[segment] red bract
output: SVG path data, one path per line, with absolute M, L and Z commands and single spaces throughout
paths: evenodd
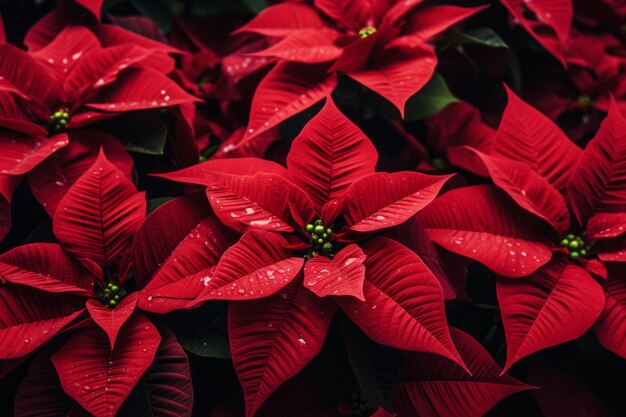
M 481 417 L 502 399 L 517 392 L 533 388 L 503 373 L 501 369 L 478 342 L 462 331 L 452 328 L 451 332 L 453 339 L 472 374 L 470 375 L 442 358 L 427 354 L 414 353 L 410 354 L 403 372 L 402 380 L 394 398 L 394 403 L 398 417 L 409 417 L 417 415 L 421 417 L 455 417 L 460 416 Z
M 520 25 L 539 43 L 564 65 L 566 65 L 564 52 L 569 42 L 570 31 L 572 23 L 573 9 L 571 0 L 534 0 L 530 1 L 518 0 L 499 0 L 506 7 L 513 18 L 514 23 Z
M 337 1 L 317 0 L 310 3 L 285 2 L 267 8 L 239 31 L 280 39 L 275 45 L 253 55 L 277 58 L 284 62 L 270 71 L 257 90 L 253 100 L 247 134 L 247 140 L 320 101 L 335 88 L 335 73 L 343 73 L 390 101 L 403 115 L 406 101 L 426 84 L 434 72 L 437 62 L 433 47 L 427 43 L 444 30 L 477 12 L 480 8 L 464 8 L 452 6 L 427 6 L 418 1 L 399 2 L 380 0 L 371 2 L 341 0 Z
M 497 132 L 489 155 L 474 151 L 484 164 L 485 172 L 500 190 L 487 185 L 454 190 L 443 196 L 421 213 L 421 217 L 435 242 L 449 250 L 482 263 L 503 277 L 498 280 L 498 295 L 506 333 L 508 350 L 506 369 L 519 359 L 538 350 L 577 338 L 587 331 L 599 316 L 605 303 L 602 288 L 594 277 L 604 279 L 607 275 L 608 261 L 623 261 L 624 210 L 626 206 L 626 190 L 623 176 L 626 168 L 623 147 L 626 122 L 614 104 L 594 138 L 583 151 L 569 141 L 554 124 L 509 91 L 509 103 Z M 600 326 L 600 334 L 615 334 L 621 340 L 624 336 L 613 319 Z M 520 280 L 511 280 L 504 277 L 526 277 Z M 614 342 L 606 342 L 615 349 Z
M 205 289 L 191 305 L 210 300 L 252 301 L 232 303 L 229 314 L 229 332 L 233 360 L 245 392 L 247 413 L 250 417 L 278 386 L 299 372 L 320 350 L 331 320 L 338 306 L 373 340 L 401 349 L 432 352 L 461 363 L 446 328 L 441 285 L 419 256 L 395 241 L 382 237 L 368 239 L 372 232 L 401 224 L 431 202 L 448 178 L 409 172 L 373 173 L 377 155 L 367 137 L 340 112 L 329 98 L 323 110 L 308 123 L 292 145 L 287 161 L 288 169 L 274 163 L 251 158 L 210 161 L 163 177 L 207 186 L 207 196 L 217 216 L 228 226 L 245 233 L 238 242 L 226 251 L 216 266 L 193 276 L 204 281 Z M 400 326 L 386 326 L 391 319 Z
M 75 131 L 89 123 L 111 117 L 124 112 L 174 106 L 197 100 L 186 93 L 164 74 L 172 69 L 173 61 L 166 54 L 170 49 L 159 50 L 154 47 L 143 47 L 126 43 L 113 46 L 103 47 L 100 40 L 89 29 L 78 26 L 67 26 L 44 48 L 28 53 L 8 44 L 0 45 L 1 64 L 0 103 L 2 110 L 0 125 L 5 129 L 0 141 L 0 173 L 9 178 L 31 172 L 29 177 L 36 196 L 51 215 L 71 180 L 80 171 L 67 157 L 83 153 L 86 149 L 97 150 L 102 145 L 115 154 L 114 163 L 129 159 L 111 137 L 103 134 Z M 70 142 L 75 143 L 63 154 L 53 177 L 40 163 Z M 4 186 L 2 191 L 5 201 L 10 199 L 10 187 Z M 3 210 L 3 224 L 8 224 L 8 214 Z M 56 163 L 46 161 L 47 168 Z M 57 187 L 42 187 L 54 183 Z M 93 159 L 78 163 L 89 164 Z M 129 163 L 124 162 L 119 166 L 123 168 Z M 90 158 L 95 158 L 95 151 Z
M 53 221 L 55 235 L 61 244 L 30 244 L 13 249 L 0 257 L 1 294 L 5 310 L 0 335 L 2 359 L 15 358 L 30 354 L 80 317 L 85 316 L 67 342 L 51 357 L 63 390 L 91 414 L 101 416 L 114 416 L 143 374 L 156 362 L 166 367 L 173 355 L 184 356 L 178 344 L 169 336 L 162 340 L 161 333 L 147 317 L 136 310 L 139 287 L 129 280 L 131 243 L 144 218 L 146 206 L 144 194 L 137 191 L 132 183 L 102 154 L 74 184 L 60 202 Z M 187 365 L 180 372 L 175 388 L 185 392 L 176 406 L 182 415 L 190 415 L 192 402 Z M 155 394 L 163 396 L 160 401 L 171 401 L 172 390 Z M 147 380 L 160 377 L 148 373 Z M 55 400 L 53 390 L 50 399 Z

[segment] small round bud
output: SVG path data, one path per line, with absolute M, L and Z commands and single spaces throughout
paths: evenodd
M 110 307 L 115 307 L 117 305 L 117 301 L 112 299 L 113 300 L 110 300 L 108 304 L 109 304 Z
M 323 244 L 324 240 L 322 238 L 318 238 L 317 241 L 318 244 Z
M 68 119 L 69 117 L 69 113 L 65 112 L 63 112 L 62 115 L 63 118 Z
M 316 225 L 314 228 L 315 233 L 319 235 L 323 234 L 325 229 L 323 225 Z
M 112 283 L 108 283 L 107 286 L 109 289 L 113 287 L 114 284 Z
M 118 301 L 120 300 L 120 296 L 118 295 L 114 295 L 113 299 Z
M 327 228 L 326 231 L 327 234 L 330 235 L 333 233 L 332 228 Z
M 306 231 L 308 232 L 312 232 L 314 229 L 314 225 L 312 224 L 307 224 L 306 227 Z
M 323 233 L 322 236 L 323 239 L 325 239 L 329 236 L 328 235 L 327 233 Z
M 575 238 L 575 235 L 573 234 L 568 234 L 567 237 L 567 239 L 572 240 L 576 239 Z
M 571 259 L 575 259 L 579 257 L 580 256 L 579 252 L 574 251 L 569 254 L 571 255 L 569 255 Z
M 112 292 L 116 292 L 119 291 L 119 286 L 117 285 L 112 285 L 111 290 Z
M 581 256 L 586 256 L 587 254 L 587 250 L 583 248 L 583 250 L 582 248 L 579 252 Z
M 560 246 L 564 247 L 569 245 L 569 243 L 570 243 L 568 239 L 565 238 L 560 241 Z
M 54 113 L 54 117 L 57 118 L 61 118 L 63 114 L 63 112 L 61 111 L 57 111 Z
M 579 248 L 580 244 L 580 242 L 576 240 L 569 242 L 568 248 L 569 247 L 571 249 L 575 249 Z
M 111 290 L 109 288 L 105 288 L 107 289 L 104 289 L 103 294 L 107 296 L 111 294 Z
M 332 244 L 328 242 L 327 241 L 322 247 L 323 250 L 327 252 L 331 251 L 333 248 Z

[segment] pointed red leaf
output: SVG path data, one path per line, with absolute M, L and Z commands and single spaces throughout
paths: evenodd
M 247 417 L 252 417 L 269 396 L 283 383 L 294 376 L 308 364 L 320 351 L 336 308 L 332 300 L 319 298 L 302 286 L 298 279 L 270 298 L 256 301 L 232 303 L 229 310 L 229 335 L 232 358 L 244 392 Z
M 2 241 L 8 232 L 11 226 L 11 200 L 13 192 L 19 181 L 19 177 L 0 174 L 0 242 Z
M 350 230 L 358 232 L 369 232 L 398 225 L 404 222 L 417 213 L 433 201 L 443 186 L 451 176 L 436 176 L 423 174 L 415 172 L 399 172 L 395 173 L 376 173 L 356 181 L 346 190 L 343 214 Z
M 263 132 L 276 126 L 292 116 L 314 105 L 332 92 L 337 83 L 336 76 L 328 71 L 328 66 L 324 64 L 313 65 L 285 62 L 280 62 L 263 79 L 257 87 L 251 105 L 250 115 L 246 132 L 242 144 Z
M 123 145 L 112 136 L 98 131 L 83 130 L 69 133 L 70 143 L 65 147 L 41 163 L 28 174 L 29 185 L 33 193 L 49 215 L 53 217 L 58 204 L 70 188 L 92 165 L 96 160 L 100 149 L 102 149 L 110 162 L 123 172 L 125 177 L 131 180 L 134 163 L 132 158 L 125 149 Z
M 573 340 L 583 335 L 593 324 L 602 310 L 604 299 L 602 288 L 585 269 L 568 261 L 564 255 L 559 254 L 549 263 L 529 276 L 518 280 L 500 278 L 497 283 L 498 297 L 507 343 L 507 358 L 505 371 L 521 359 L 540 350 Z
M 464 20 L 487 7 L 487 6 L 472 8 L 461 7 L 448 5 L 435 6 L 431 5 L 422 5 L 408 15 L 405 23 L 403 27 L 403 31 L 406 35 L 397 38 L 390 42 L 390 45 L 404 44 L 411 46 L 417 46 L 427 42 L 450 27 Z M 419 1 L 408 1 L 403 2 L 398 2 L 385 18 L 388 23 L 394 23 L 411 8 L 420 3 Z
M 15 410 L 14 417 L 52 417 L 67 416 L 69 411 L 74 405 L 73 400 L 63 391 L 56 371 L 50 360 L 52 355 L 55 351 L 54 345 L 41 351 L 30 364 L 26 376 L 22 379 L 15 398 Z
M 9 44 L 0 44 L 0 72 L 5 80 L 17 87 L 20 91 L 36 103 L 42 103 L 48 105 L 52 105 L 56 104 L 60 94 L 59 89 L 59 84 L 48 70 L 27 53 Z
M 395 2 L 391 0 L 314 0 L 315 6 L 325 14 L 338 22 L 349 30 L 357 31 L 366 26 L 371 25 L 378 25 L 381 21 L 384 15 Z
M 528 2 L 521 0 L 499 0 L 509 11 L 514 18 L 514 22 L 520 25 L 545 48 L 565 65 L 564 52 L 564 45 L 569 38 L 573 14 L 573 8 L 571 0 L 537 0 L 532 2 Z M 534 19 L 529 17 L 530 11 L 534 15 Z
M 483 163 L 488 173 L 495 185 L 504 191 L 522 208 L 544 220 L 560 233 L 566 232 L 570 225 L 570 217 L 564 196 L 543 177 L 534 171 L 526 164 L 504 158 L 489 156 L 471 148 L 466 148 L 476 154 Z
M 51 155 L 68 144 L 69 140 L 66 134 L 56 135 L 50 138 L 39 136 L 25 135 L 4 130 L 0 136 L 0 174 L 20 175 L 30 171 Z
M 626 269 L 623 263 L 611 264 L 608 269 L 608 275 L 605 284 L 605 304 L 604 309 L 594 326 L 594 330 L 601 344 L 607 349 L 626 359 L 626 281 L 624 278 L 626 275 Z
M 28 103 L 28 97 L 24 96 L 16 87 L 0 80 L 0 126 L 16 133 L 20 133 L 31 136 L 48 137 L 48 130 L 33 120 Z
M 327 26 L 318 12 L 307 4 L 291 2 L 275 4 L 263 10 L 249 22 L 233 33 L 239 33 L 248 32 L 267 36 L 278 37 L 287 36 L 295 30 L 310 29 L 319 29 Z
M 469 335 L 455 328 L 451 328 L 452 337 L 462 356 L 471 371 L 471 376 L 460 368 L 440 357 L 428 354 L 411 354 L 405 367 L 403 379 L 394 399 L 394 405 L 398 417 L 412 417 L 418 415 L 422 417 L 481 417 L 505 397 L 521 391 L 531 389 L 531 387 L 507 375 L 501 375 L 501 369 L 478 342 Z
M 586 237 L 588 240 L 604 238 L 611 238 L 619 236 L 626 233 L 626 213 L 620 212 L 622 213 L 598 213 L 589 219 L 586 229 Z
M 334 44 L 335 40 L 341 35 L 332 29 L 318 29 L 307 29 L 295 30 L 290 33 L 284 38 L 270 47 L 261 51 L 249 54 L 253 56 L 266 57 L 272 57 L 286 61 L 312 64 L 328 62 L 336 59 L 342 54 L 342 49 Z
M 369 242 L 362 248 L 367 257 L 364 262 L 366 270 L 366 277 L 363 290 L 365 301 L 344 297 L 336 299 L 345 314 L 367 334 L 370 338 L 379 343 L 399 349 L 434 353 L 443 356 L 464 366 L 462 361 L 450 337 L 445 316 L 443 292 L 437 279 L 421 259 L 413 252 L 399 243 L 383 236 Z
M 374 173 L 378 155 L 376 150 L 369 139 L 360 129 L 338 110 L 329 96 L 323 109 L 312 119 L 306 125 L 293 142 L 287 160 L 290 180 L 304 190 L 311 198 L 318 209 L 331 200 L 341 197 L 348 187 L 357 180 Z
M 304 263 L 304 257 L 293 257 L 285 248 L 288 244 L 287 239 L 280 234 L 258 230 L 251 229 L 244 234 L 237 243 L 232 246 L 223 254 L 212 275 L 198 276 L 203 282 L 205 287 L 201 295 L 192 305 L 208 300 L 241 300 L 265 298 L 279 291 L 291 282 L 299 273 Z
M 206 191 L 208 199 L 216 214 L 224 224 L 238 231 L 243 231 L 249 227 L 262 230 L 268 230 L 280 232 L 292 232 L 294 220 L 301 219 L 306 222 L 314 216 L 313 206 L 307 195 L 298 187 L 282 177 L 272 174 L 259 173 L 253 176 L 241 176 L 213 174 L 214 182 L 208 186 Z
M 147 292 L 159 288 L 216 265 L 225 250 L 236 241 L 235 235 L 220 222 L 211 211 L 202 192 L 188 196 L 177 198 L 162 205 L 149 215 L 136 235 L 132 247 L 132 262 L 135 273 L 135 283 Z
M 135 402 L 138 406 L 136 413 L 122 415 L 140 415 L 145 406 L 149 407 L 151 416 L 174 417 L 191 417 L 193 402 L 193 391 L 188 358 L 173 333 L 164 327 L 159 327 L 162 339 L 155 356 L 154 361 L 136 388 L 141 394 L 140 398 L 149 403 L 145 404 Z
M 91 259 L 102 266 L 114 264 L 126 256 L 132 239 L 144 219 L 146 207 L 144 192 L 138 192 L 132 183 L 125 177 L 123 172 L 110 163 L 101 151 L 96 161 L 75 183 L 60 202 L 54 217 L 53 227 L 56 237 L 65 249 L 80 257 Z
M 450 300 L 455 299 L 457 295 L 454 287 L 446 272 L 446 267 L 453 262 L 446 262 L 444 263 L 426 229 L 417 216 L 415 216 L 407 221 L 400 227 L 389 229 L 385 236 L 392 238 L 407 247 L 420 256 L 439 281 L 444 292 L 444 296 L 446 300 Z
M 366 68 L 348 72 L 347 75 L 391 102 L 399 111 L 401 116 L 404 117 L 405 105 L 409 98 L 420 90 L 431 79 L 438 61 L 432 46 L 425 44 L 414 48 L 398 47 L 385 50 L 376 55 L 374 61 Z
M 603 121 L 596 135 L 586 147 L 576 166 L 571 180 L 567 187 L 567 196 L 573 212 L 581 225 L 585 225 L 589 218 L 594 214 L 600 212 L 622 212 L 626 210 L 626 189 L 623 185 L 626 180 L 626 121 L 613 100 L 609 112 Z
M 34 243 L 19 246 L 0 255 L 0 283 L 7 281 L 16 284 L 25 285 L 43 291 L 54 293 L 69 293 L 90 297 L 93 293 L 94 278 L 71 257 L 66 254 L 59 245 L 46 243 Z
M 82 26 L 67 25 L 47 46 L 35 52 L 31 53 L 31 56 L 38 60 L 44 66 L 52 70 L 61 81 L 71 72 L 78 62 L 89 59 L 84 57 L 95 51 L 101 49 L 100 43 L 96 36 L 88 29 Z
M 98 90 L 86 105 L 91 108 L 111 112 L 121 112 L 169 107 L 199 101 L 197 98 L 187 93 L 172 80 L 160 72 L 145 68 L 129 68 L 118 75 L 116 82 Z
M 64 81 L 65 88 L 76 95 L 87 93 L 91 90 L 98 89 L 110 84 L 117 79 L 118 75 L 129 66 L 136 65 L 140 63 L 149 68 L 167 73 L 169 67 L 161 68 L 157 66 L 149 66 L 145 61 L 153 52 L 140 48 L 134 45 L 119 45 L 98 50 L 90 53 L 87 59 L 80 60 L 67 76 Z
M 113 309 L 103 305 L 100 301 L 92 300 L 88 300 L 86 304 L 87 309 L 91 317 L 98 326 L 105 332 L 109 339 L 111 351 L 113 351 L 120 328 L 124 325 L 134 311 L 137 303 L 137 298 L 136 293 L 123 299 L 118 306 Z
M 420 213 L 420 219 L 427 229 L 434 242 L 450 251 L 482 263 L 497 274 L 509 277 L 521 277 L 532 273 L 549 261 L 552 255 L 550 248 L 549 233 L 545 232 L 546 227 L 543 221 L 519 208 L 505 193 L 489 185 L 479 185 L 452 190 L 437 199 Z
M 215 182 L 212 174 L 217 173 L 235 175 L 241 176 L 246 175 L 250 176 L 262 172 L 287 177 L 287 170 L 282 166 L 275 162 L 253 157 L 247 157 L 243 158 L 219 159 L 203 162 L 181 170 L 162 174 L 155 174 L 153 175 L 173 181 L 207 186 Z
M 0 286 L 0 359 L 7 359 L 18 358 L 29 354 L 47 342 L 62 330 L 84 311 L 84 298 L 62 294 L 55 294 L 43 292 L 27 286 L 15 285 L 9 283 Z
M 356 244 L 350 244 L 337 253 L 332 259 L 321 255 L 317 255 L 306 262 L 304 270 L 304 286 L 319 297 L 334 296 L 350 296 L 362 301 L 364 301 L 363 289 L 365 276 L 365 269 L 363 262 L 366 257 L 362 250 Z
M 505 86 L 508 98 L 508 102 L 492 144 L 492 155 L 504 157 L 524 163 L 536 172 L 547 179 L 556 189 L 563 189 L 571 177 L 577 161 L 582 152 L 553 121 L 518 97 L 512 90 Z
M 144 315 L 134 315 L 126 324 L 119 335 L 115 348 L 111 351 L 107 337 L 103 331 L 95 325 L 85 329 L 71 337 L 61 350 L 51 357 L 65 392 L 78 402 L 84 409 L 95 415 L 105 417 L 113 417 L 126 399 L 140 378 L 153 362 L 161 337 L 152 323 Z
M 27 47 L 29 52 L 34 52 L 43 48 L 51 42 L 54 38 L 68 23 L 68 14 L 64 7 L 57 7 L 37 21 L 28 31 L 25 36 L 23 42 Z

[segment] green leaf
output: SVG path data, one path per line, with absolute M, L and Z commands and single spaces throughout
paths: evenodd
M 247 8 L 255 14 L 257 14 L 264 9 L 267 8 L 267 4 L 265 0 L 241 0 L 247 7 Z
M 179 343 L 186 350 L 196 355 L 203 357 L 226 359 L 230 358 L 230 353 L 228 339 L 226 335 L 226 303 L 208 303 L 202 308 L 191 311 L 178 311 L 165 316 L 164 319 L 170 328 L 175 334 Z
M 105 131 L 109 133 L 123 143 L 126 149 L 132 152 L 140 153 L 150 155 L 163 155 L 168 132 L 167 127 L 159 117 L 156 111 L 151 110 L 133 112 L 110 119 L 98 125 Z
M 431 116 L 437 113 L 448 105 L 459 101 L 450 91 L 444 78 L 436 72 L 429 82 L 417 93 L 410 98 L 406 104 L 404 121 L 414 121 L 423 119 Z M 388 101 L 377 95 L 373 95 L 372 104 L 379 114 L 391 119 L 402 120 L 399 111 Z
M 450 47 L 469 44 L 470 45 L 477 45 L 496 48 L 508 48 L 508 45 L 504 41 L 493 29 L 487 27 L 483 27 L 464 32 L 457 30 L 452 30 L 448 31 L 441 41 L 440 44 L 440 50 L 442 51 Z

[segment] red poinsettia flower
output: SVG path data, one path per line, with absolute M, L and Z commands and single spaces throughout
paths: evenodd
M 293 143 L 287 159 L 287 169 L 273 162 L 251 158 L 238 158 L 212 161 L 162 176 L 169 179 L 206 186 L 208 199 L 216 214 L 225 225 L 244 233 L 240 240 L 226 251 L 216 266 L 192 275 L 187 280 L 202 281 L 205 288 L 190 306 L 209 300 L 232 300 L 229 315 L 229 336 L 233 360 L 244 390 L 248 417 L 252 416 L 276 388 L 299 372 L 320 350 L 337 306 L 372 339 L 395 348 L 431 352 L 462 363 L 451 341 L 445 321 L 443 290 L 437 279 L 418 255 L 396 241 L 385 237 L 367 239 L 374 232 L 403 223 L 431 202 L 449 177 L 427 175 L 414 172 L 374 173 L 378 153 L 366 136 L 336 108 L 330 97 L 322 111 L 308 123 Z M 159 296 L 179 298 L 179 294 L 170 291 Z M 153 293 L 145 300 L 156 303 L 158 296 Z M 397 321 L 402 326 L 388 326 L 389 320 Z
M 54 233 L 60 244 L 35 243 L 18 247 L 0 256 L 0 266 L 2 318 L 0 322 L 0 354 L 2 359 L 18 358 L 29 354 L 83 317 L 65 344 L 51 358 L 64 391 L 92 415 L 114 416 L 141 377 L 154 362 L 167 361 L 167 357 L 155 357 L 164 348 L 164 355 L 182 350 L 171 337 L 162 338 L 160 332 L 147 316 L 136 310 L 139 291 L 145 282 L 131 279 L 131 244 L 144 219 L 146 207 L 145 194 L 137 191 L 132 182 L 101 153 L 97 160 L 73 185 L 60 202 L 53 220 Z M 183 372 L 186 386 L 183 402 L 176 405 L 183 415 L 189 415 L 192 404 L 188 369 Z
M 87 138 L 86 146 L 95 149 L 91 133 L 73 133 L 89 123 L 130 111 L 174 106 L 195 101 L 194 97 L 186 93 L 164 74 L 172 70 L 173 60 L 160 50 L 128 44 L 106 47 L 102 47 L 99 39 L 89 30 L 83 27 L 68 26 L 46 47 L 30 54 L 8 44 L 0 45 L 0 125 L 3 131 L 0 137 L 0 175 L 18 176 L 34 170 L 31 179 L 35 184 L 51 180 L 50 172 L 35 168 L 53 153 L 68 145 L 70 138 L 80 142 Z M 69 186 L 67 179 L 56 176 L 52 182 L 64 183 L 49 190 L 36 189 L 35 194 L 52 215 L 56 201 L 62 197 L 63 185 Z M 3 223 L 8 224 L 8 213 L 3 212 Z M 111 143 L 112 139 L 93 139 L 95 141 Z M 80 149 L 72 149 L 70 153 L 80 152 Z M 56 190 L 52 196 L 43 196 Z
M 252 55 L 281 59 L 281 63 L 275 66 L 259 85 L 253 100 L 247 134 L 248 138 L 256 135 L 320 101 L 332 91 L 336 84 L 335 72 L 343 73 L 390 101 L 403 115 L 406 101 L 426 84 L 433 74 L 437 63 L 434 48 L 427 42 L 442 31 L 477 12 L 480 8 L 464 8 L 452 6 L 432 6 L 411 0 L 402 2 L 381 0 L 371 2 L 342 0 L 336 1 L 317 0 L 309 2 L 285 2 L 267 8 L 239 31 L 281 39 L 270 48 Z
M 434 242 L 450 251 L 482 263 L 502 277 L 525 278 L 517 280 L 502 278 L 498 279 L 498 294 L 507 340 L 508 352 L 506 369 L 519 359 L 541 349 L 580 337 L 594 324 L 605 304 L 602 287 L 594 277 L 607 278 L 607 264 L 625 261 L 623 235 L 626 230 L 626 190 L 624 186 L 625 156 L 623 133 L 626 129 L 626 122 L 614 103 L 593 140 L 582 150 L 572 143 L 554 123 L 508 91 L 509 101 L 489 154 L 474 150 L 475 156 L 482 161 L 485 175 L 491 178 L 496 187 L 483 185 L 453 190 L 440 198 L 419 215 Z

